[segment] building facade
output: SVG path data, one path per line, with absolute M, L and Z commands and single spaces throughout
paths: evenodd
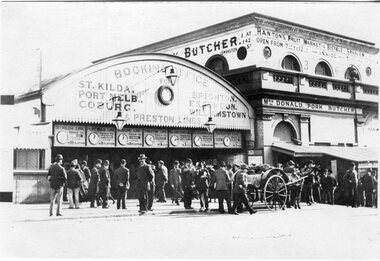
M 61 152 L 68 161 L 74 158 L 89 160 L 90 164 L 97 158 L 107 159 L 116 164 L 121 157 L 127 157 L 132 165 L 136 163 L 134 159 L 140 153 L 145 153 L 154 161 L 161 159 L 170 164 L 174 159 L 182 160 L 188 157 L 198 160 L 224 160 L 230 163 L 268 164 L 273 165 L 281 164 L 294 157 L 302 166 L 308 159 L 315 159 L 321 166 L 332 168 L 339 178 L 351 161 L 357 162 L 359 169 L 363 171 L 368 168 L 377 169 L 378 109 L 378 84 L 374 75 L 378 69 L 378 48 L 372 43 L 312 28 L 260 14 L 253 13 L 248 15 L 97 61 L 91 66 L 82 70 L 44 83 L 42 89 L 22 95 L 16 99 L 16 107 L 21 108 L 24 125 L 18 128 L 19 139 L 15 148 L 15 202 L 27 202 L 35 184 L 39 200 L 45 200 L 46 182 L 42 177 L 54 154 Z M 215 126 L 215 131 L 211 133 L 204 128 L 210 116 Z M 114 124 L 118 116 L 124 120 L 125 128 L 117 130 Z M 23 170 L 29 168 L 41 169 L 41 179 L 37 179 L 38 171 L 33 174 Z M 169 82 L 171 76 L 175 76 L 176 84 Z

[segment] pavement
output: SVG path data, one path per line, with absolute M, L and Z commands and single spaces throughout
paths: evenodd
M 127 210 L 117 210 L 114 204 L 108 209 L 89 209 L 89 203 L 82 203 L 80 209 L 68 209 L 68 204 L 63 204 L 62 217 L 49 216 L 49 204 L 26 205 L 5 203 L 0 203 L 0 257 L 23 258 L 79 258 L 178 259 L 347 259 L 371 259 L 380 260 L 380 226 L 378 208 L 354 208 L 336 205 L 317 204 L 309 206 L 303 203 L 300 209 L 288 209 L 284 211 L 270 212 L 257 203 L 255 207 L 260 210 L 254 216 L 246 212 L 238 216 L 226 214 L 222 215 L 217 212 L 217 203 L 210 203 L 211 212 L 199 213 L 199 200 L 193 201 L 194 210 L 185 210 L 182 204 L 178 206 L 168 203 L 154 203 L 154 211 L 140 216 L 137 208 L 138 200 L 127 200 Z

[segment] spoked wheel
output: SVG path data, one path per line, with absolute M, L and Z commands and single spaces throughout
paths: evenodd
M 284 180 L 281 176 L 275 175 L 271 175 L 273 176 L 270 176 L 265 184 L 264 191 L 264 200 L 265 204 L 269 210 L 274 211 L 285 209 L 286 202 L 287 196 L 287 189 L 286 184 Z

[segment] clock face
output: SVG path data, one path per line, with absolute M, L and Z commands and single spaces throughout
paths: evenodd
M 231 143 L 231 141 L 230 137 L 226 136 L 225 138 L 224 136 L 223 142 L 225 146 L 229 147 Z
M 267 59 L 271 57 L 272 53 L 271 49 L 267 46 L 263 49 L 263 54 L 266 59 Z
M 88 138 L 89 142 L 94 145 L 98 144 L 99 140 L 99 135 L 97 133 L 93 132 L 88 136 Z
M 202 138 L 199 136 L 195 136 L 194 139 L 194 143 L 196 146 L 200 146 L 202 142 Z
M 59 131 L 57 134 L 57 141 L 62 144 L 63 144 L 67 143 L 68 137 L 66 132 L 64 131 Z
M 146 134 L 145 141 L 148 146 L 152 146 L 154 144 L 155 138 L 150 134 L 148 134 L 147 136 Z
M 120 135 L 119 133 L 118 140 L 121 145 L 126 145 L 128 141 L 128 137 L 125 133 L 121 133 Z
M 176 146 L 178 146 L 179 142 L 179 137 L 177 135 L 173 135 L 172 137 L 171 135 L 170 141 L 171 145 Z
M 158 97 L 160 102 L 164 105 L 169 105 L 172 101 L 174 97 L 174 93 L 170 86 L 161 86 L 158 91 Z

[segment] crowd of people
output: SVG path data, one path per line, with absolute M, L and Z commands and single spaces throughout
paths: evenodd
M 179 205 L 182 201 L 185 209 L 193 209 L 192 202 L 194 198 L 199 199 L 200 207 L 199 212 L 209 212 L 209 201 L 218 199 L 220 213 L 226 213 L 225 203 L 229 214 L 237 214 L 242 211 L 242 204 L 252 214 L 256 212 L 249 203 L 251 199 L 248 194 L 250 185 L 247 176 L 252 175 L 261 175 L 271 167 L 265 164 L 260 166 L 249 166 L 242 164 L 231 166 L 222 161 L 215 165 L 201 161 L 195 163 L 189 158 L 182 162 L 174 160 L 169 172 L 164 161 L 159 160 L 156 167 L 143 153 L 138 156 L 139 165 L 133 171 L 136 178 L 134 190 L 138 195 L 140 215 L 153 210 L 154 199 L 158 198 L 156 202 L 166 202 L 166 195 L 165 188 L 169 183 L 172 193 L 172 204 Z M 108 160 L 97 159 L 92 169 L 88 168 L 86 160 L 79 163 L 76 159 L 70 162 L 70 166 L 67 172 L 63 166 L 63 158 L 62 154 L 57 154 L 55 160 L 48 172 L 48 178 L 51 187 L 50 200 L 50 216 L 53 216 L 53 207 L 55 200 L 57 204 L 56 216 L 62 216 L 61 209 L 63 193 L 66 188 L 70 209 L 79 208 L 79 202 L 89 202 L 91 208 L 101 207 L 110 208 L 109 200 L 116 204 L 117 209 L 126 209 L 126 199 L 131 186 L 130 180 L 131 178 L 130 171 L 126 166 L 126 159 L 120 159 L 120 166 L 113 171 Z M 316 202 L 334 204 L 334 193 L 338 185 L 337 179 L 330 169 L 322 169 L 311 160 L 302 168 L 291 159 L 285 165 L 283 169 L 289 180 L 287 184 L 289 190 L 287 202 L 287 207 L 300 208 L 301 197 L 309 206 Z M 356 208 L 360 202 L 360 192 L 364 198 L 363 205 L 370 207 L 377 202 L 377 177 L 369 171 L 359 179 L 353 163 L 343 176 L 343 187 L 345 204 Z

